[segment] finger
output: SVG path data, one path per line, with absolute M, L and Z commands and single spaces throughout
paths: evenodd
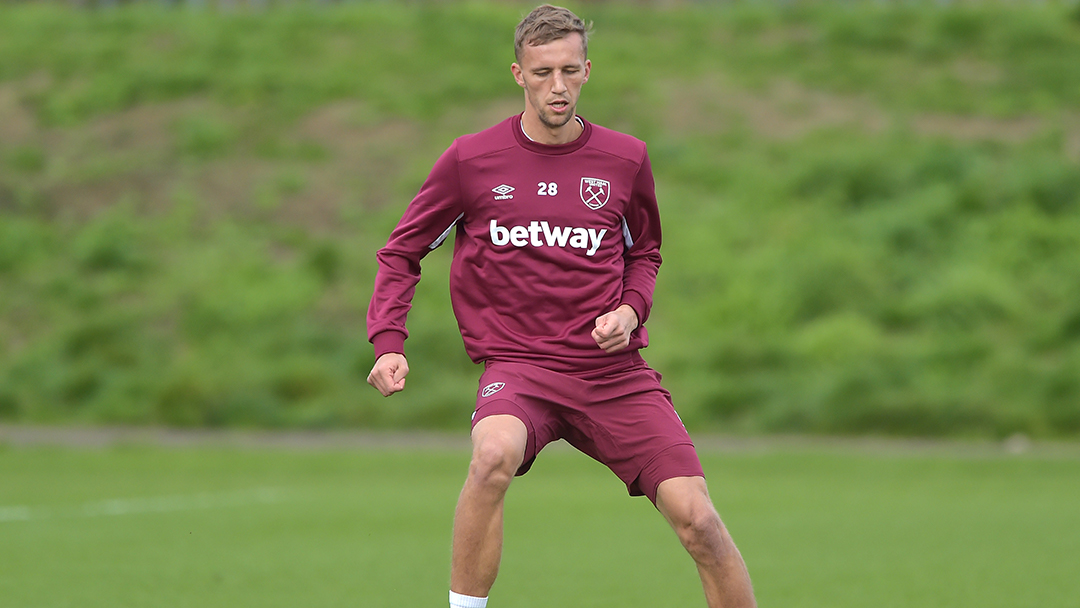
M 598 346 L 602 349 L 608 352 L 611 352 L 611 349 L 619 345 L 621 341 L 617 338 L 613 337 L 604 337 L 596 339 Z
M 373 369 L 368 378 L 368 383 L 381 393 L 385 397 L 396 391 L 392 388 L 393 382 L 391 378 L 391 373 L 387 370 Z
M 388 390 L 388 388 L 381 378 L 376 378 L 373 385 L 384 397 L 389 395 L 390 393 Z
M 384 377 L 383 388 L 384 386 L 384 395 L 388 396 L 403 389 L 405 381 L 403 377 L 399 378 L 397 375 L 397 370 L 388 370 Z
M 624 339 L 614 340 L 608 343 L 604 348 L 605 352 L 609 353 L 618 351 L 628 346 L 628 340 Z
M 604 343 L 609 339 L 600 333 L 599 329 L 594 329 L 592 332 L 592 337 L 597 344 L 600 348 L 604 348 Z
M 595 333 L 605 339 L 611 337 L 611 336 L 617 328 L 616 324 L 612 323 L 610 318 L 606 315 L 597 319 Z
M 380 390 L 380 391 L 384 397 L 388 397 L 397 392 L 403 390 L 404 386 L 403 382 L 398 385 L 389 385 Z
M 400 379 L 395 381 L 390 388 L 390 393 L 398 392 L 404 389 L 405 385 L 405 378 Z

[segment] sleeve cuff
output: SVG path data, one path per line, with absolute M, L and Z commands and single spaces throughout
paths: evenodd
M 387 330 L 375 335 L 371 340 L 374 347 L 375 358 L 376 360 L 383 355 L 389 353 L 395 353 L 404 354 L 404 342 L 406 338 L 406 334 L 393 330 Z
M 644 297 L 634 291 L 628 291 L 623 294 L 621 304 L 629 305 L 634 310 L 638 317 L 639 327 L 644 324 L 648 317 L 649 307 Z

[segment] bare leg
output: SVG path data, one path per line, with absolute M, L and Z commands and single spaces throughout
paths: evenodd
M 751 608 L 757 606 L 747 568 L 739 552 L 709 498 L 705 480 L 700 477 L 680 477 L 666 480 L 659 485 L 657 493 L 657 507 L 677 533 L 682 543 L 696 563 L 709 608 Z
M 527 439 L 527 428 L 518 418 L 507 415 L 497 415 L 485 418 L 476 424 L 472 432 L 473 452 L 468 474 L 456 508 L 453 533 L 451 576 L 451 590 L 457 593 L 477 597 L 486 597 L 495 581 L 502 553 L 504 496 L 515 474 L 522 463 Z

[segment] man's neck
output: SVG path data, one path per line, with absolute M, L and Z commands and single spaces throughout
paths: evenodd
M 530 116 L 527 112 L 522 116 L 521 128 L 524 135 L 531 141 L 547 145 L 560 145 L 575 141 L 584 131 L 584 124 L 581 118 L 576 115 L 566 124 L 553 130 L 543 126 L 538 119 L 529 121 Z M 527 125 L 528 121 L 534 124 Z

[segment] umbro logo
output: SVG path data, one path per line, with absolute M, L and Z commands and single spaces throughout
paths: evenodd
M 510 193 L 514 191 L 514 187 L 504 184 L 502 184 L 492 189 L 492 190 L 496 195 L 493 200 L 506 200 L 515 198 Z
M 505 383 L 501 382 L 494 382 L 484 387 L 481 393 L 481 397 L 489 397 L 493 395 L 501 390 L 505 387 Z

